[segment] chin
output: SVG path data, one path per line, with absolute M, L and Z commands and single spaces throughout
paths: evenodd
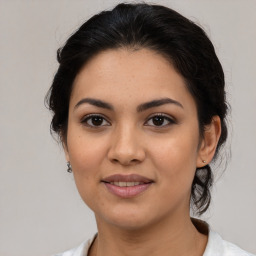
M 152 222 L 145 220 L 145 218 L 140 218 L 142 219 L 137 218 L 127 217 L 128 218 L 123 218 L 111 220 L 109 220 L 109 224 L 110 224 L 116 227 L 117 228 L 128 231 L 137 231 L 145 228 L 151 225 L 150 223 Z
M 158 221 L 159 221 L 159 216 L 154 216 L 154 213 L 151 211 L 152 214 L 149 214 L 150 211 L 145 211 L 145 208 L 142 212 L 142 208 L 138 209 L 136 206 L 137 209 L 117 209 L 110 211 L 103 215 L 99 215 L 95 214 L 97 223 L 101 226 L 104 225 L 108 225 L 113 226 L 116 228 L 122 229 L 128 231 L 136 231 L 144 229 L 151 226 Z

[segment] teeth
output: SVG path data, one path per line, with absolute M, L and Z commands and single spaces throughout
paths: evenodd
M 115 185 L 121 187 L 127 187 L 139 185 L 144 183 L 138 182 L 124 182 L 118 181 L 120 182 L 110 182 L 110 184 Z
M 127 186 L 126 185 L 126 182 L 118 182 L 118 186 L 123 187 Z

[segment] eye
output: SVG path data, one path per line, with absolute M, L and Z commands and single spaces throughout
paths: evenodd
M 110 124 L 103 116 L 99 115 L 91 115 L 93 114 L 85 116 L 82 120 L 81 123 L 86 125 L 87 126 L 94 127 L 109 126 Z
M 173 119 L 168 116 L 161 114 L 157 114 L 153 116 L 147 121 L 147 125 L 151 126 L 162 127 L 167 126 L 171 124 L 173 124 L 176 122 Z

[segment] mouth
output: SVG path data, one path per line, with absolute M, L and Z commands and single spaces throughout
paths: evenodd
M 143 192 L 147 190 L 153 183 L 153 180 L 150 179 L 140 175 L 135 174 L 127 175 L 116 174 L 102 179 L 101 182 L 103 182 L 108 191 L 115 195 L 116 196 L 123 198 L 128 198 L 135 197 L 139 195 Z
M 139 182 L 126 182 L 119 181 L 115 182 L 107 182 L 105 183 L 109 183 L 109 184 L 121 187 L 130 187 L 144 184 L 148 184 L 147 183 Z
M 143 176 L 135 174 L 125 175 L 119 174 L 117 174 L 113 175 L 106 177 L 102 179 L 102 182 L 111 183 L 119 183 L 114 185 L 119 185 L 117 184 L 121 183 L 120 186 L 124 186 L 125 184 L 123 183 L 129 183 L 127 184 L 132 186 L 142 184 L 153 182 L 153 180 Z M 133 184 L 134 183 L 136 184 Z

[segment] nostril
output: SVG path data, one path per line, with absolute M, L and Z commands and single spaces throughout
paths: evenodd
M 134 145 L 134 148 L 125 147 L 119 148 L 121 147 L 114 147 L 116 146 L 110 147 L 110 148 L 107 154 L 108 160 L 112 162 L 113 163 L 118 163 L 122 165 L 127 165 L 136 164 L 143 161 L 145 158 L 145 152 L 143 148 L 136 144 L 136 148 Z
M 137 159 L 128 160 L 126 159 L 127 160 L 117 159 L 116 158 L 111 160 L 113 163 L 118 163 L 125 166 L 128 165 L 126 166 L 133 164 L 135 164 L 141 162 Z

